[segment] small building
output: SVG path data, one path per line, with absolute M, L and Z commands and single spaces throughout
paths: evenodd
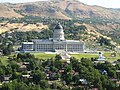
M 26 71 L 27 70 L 27 66 L 25 65 L 21 65 L 19 69 L 18 70 L 19 72 Z
M 100 61 L 105 61 L 105 57 L 104 57 L 102 52 L 99 52 L 99 55 L 97 60 Z
M 120 70 L 116 70 L 116 73 L 120 75 Z
M 2 52 L 4 51 L 0 50 L 0 56 L 4 55 L 3 54 Z
M 108 74 L 106 70 L 102 70 L 101 73 L 103 75 L 107 75 Z
M 30 78 L 30 75 L 22 75 L 23 78 Z
M 11 76 L 9 75 L 5 75 L 4 77 L 4 81 L 2 82 L 6 83 L 9 83 L 10 81 Z
M 115 85 L 120 86 L 120 80 L 115 83 L 117 84 Z
M 23 42 L 22 45 L 22 50 L 25 51 L 33 51 L 34 45 L 34 43 L 32 42 Z
M 32 76 L 28 74 L 29 75 L 22 75 L 21 80 L 27 80 L 25 79 L 31 80 L 34 78 Z
M 27 66 L 31 63 L 27 62 L 23 62 L 24 63 L 22 64 Z
M 80 84 L 87 85 L 88 83 L 86 79 L 80 79 L 78 80 L 82 83 Z
M 120 80 L 115 78 L 111 78 L 113 79 L 109 79 L 116 84 L 118 86 L 120 86 Z

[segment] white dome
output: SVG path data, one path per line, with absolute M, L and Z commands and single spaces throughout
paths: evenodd
M 54 30 L 53 37 L 54 40 L 64 40 L 64 33 L 62 25 L 59 23 L 58 23 L 55 28 Z

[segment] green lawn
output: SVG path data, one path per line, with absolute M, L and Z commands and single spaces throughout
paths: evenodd
M 83 53 L 79 54 L 71 54 L 71 56 L 77 58 L 77 59 L 81 59 L 82 57 L 86 58 L 90 58 L 94 57 L 92 58 L 98 57 L 98 54 L 92 54 Z M 112 57 L 111 54 L 113 53 L 109 52 L 106 52 L 102 55 L 107 58 L 105 59 L 108 61 L 114 61 L 120 59 L 120 53 L 117 53 L 116 57 Z
M 95 54 L 89 54 L 85 53 L 81 53 L 79 54 L 70 54 L 71 56 L 76 58 L 80 60 L 82 58 L 93 58 L 91 57 L 95 58 L 99 55 Z
M 96 58 L 98 57 L 98 54 L 91 54 L 85 53 L 81 53 L 79 54 L 70 54 L 71 56 L 76 58 L 80 60 L 82 57 L 85 58 L 93 58 L 91 57 Z M 52 54 L 38 53 L 34 53 L 35 57 L 41 59 L 46 59 L 53 58 L 57 55 L 56 54 Z M 102 55 L 105 56 L 107 61 L 112 61 L 120 59 L 120 53 L 117 54 L 116 57 L 112 57 L 111 54 L 111 53 L 106 52 Z M 33 54 L 33 53 L 32 52 L 32 54 Z
M 93 58 L 91 57 L 95 58 L 98 57 L 98 54 L 89 54 L 85 53 L 82 53 L 78 54 L 70 54 L 71 56 L 76 58 L 80 60 L 82 57 L 87 58 Z M 42 59 L 46 59 L 55 58 L 56 54 L 52 54 L 38 53 L 32 53 L 30 54 L 34 54 L 36 58 Z M 107 52 L 106 54 L 106 52 L 102 55 L 105 56 L 107 61 L 112 61 L 120 59 L 120 53 L 117 54 L 116 57 L 112 57 L 110 51 L 109 53 Z M 2 65 L 7 65 L 8 63 L 8 57 L 14 56 L 12 55 L 9 56 L 0 56 L 0 61 L 4 64 Z
M 106 52 L 108 53 L 104 53 L 103 56 L 105 56 L 107 61 L 112 61 L 120 59 L 120 53 L 118 53 L 117 52 L 116 57 L 112 57 L 111 53 L 112 54 L 111 52 Z
M 3 65 L 7 65 L 8 63 L 8 56 L 0 56 L 0 63 L 1 61 Z
M 56 54 L 51 54 L 39 53 L 34 53 L 35 57 L 41 59 L 46 59 L 55 58 Z M 33 53 L 32 52 L 32 54 L 33 54 Z
M 71 56 L 77 58 L 77 59 L 81 59 L 82 57 L 86 58 L 90 58 L 94 57 L 94 58 L 98 56 L 97 54 L 90 54 L 83 53 L 79 54 L 70 54 Z M 52 54 L 38 53 L 31 53 L 35 55 L 35 57 L 41 59 L 41 58 L 44 59 L 55 58 L 56 54 Z

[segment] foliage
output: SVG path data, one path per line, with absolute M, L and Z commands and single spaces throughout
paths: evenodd
M 105 38 L 101 37 L 99 41 L 100 45 L 103 46 L 101 45 L 106 45 L 110 46 L 111 45 L 110 40 L 109 40 Z
M 79 60 L 73 57 L 70 58 L 70 63 L 64 62 L 62 62 L 61 58 L 57 55 L 56 54 L 56 58 L 52 59 L 52 58 L 47 60 L 43 60 L 35 58 L 35 56 L 30 54 L 31 53 L 18 53 L 16 57 L 12 58 L 10 58 L 10 61 L 8 65 L 6 66 L 2 65 L 2 62 L 0 68 L 0 73 L 1 79 L 4 75 L 8 75 L 12 78 L 9 79 L 13 81 L 12 82 L 6 83 L 3 84 L 1 88 L 3 90 L 12 90 L 16 88 L 17 90 L 38 90 L 45 89 L 43 90 L 52 89 L 63 89 L 63 86 L 65 86 L 64 89 L 68 90 L 70 86 L 72 86 L 77 89 L 78 86 L 79 88 L 80 89 L 84 88 L 80 86 L 83 86 L 89 89 L 92 88 L 97 88 L 100 90 L 114 90 L 119 88 L 115 83 L 110 80 L 112 78 L 118 78 L 118 80 L 120 76 L 116 74 L 116 70 L 120 68 L 118 63 L 116 66 L 114 66 L 108 62 L 102 63 L 98 63 L 97 66 L 95 65 L 91 59 L 85 58 L 81 58 L 81 60 Z M 29 62 L 29 65 L 27 65 L 27 70 L 20 72 L 19 69 L 20 68 L 19 63 Z M 29 71 L 31 71 L 31 74 L 29 74 L 32 78 L 30 79 L 24 78 L 26 79 L 22 79 L 22 75 L 27 74 L 28 74 L 28 70 Z M 102 74 L 103 69 L 107 71 L 107 74 Z M 51 84 L 48 83 L 52 80 L 54 82 Z M 85 82 L 84 83 L 79 80 L 85 80 Z M 48 75 L 49 73 L 49 77 L 48 79 Z M 3 81 L 2 78 L 1 81 Z M 19 89 L 17 89 L 18 87 Z M 56 82 L 58 83 L 55 83 Z
M 3 54 L 6 55 L 10 55 L 12 51 L 13 53 L 14 49 L 13 51 L 13 45 L 9 43 L 6 47 L 3 47 Z

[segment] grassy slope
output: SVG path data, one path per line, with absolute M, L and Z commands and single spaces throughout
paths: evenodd
M 54 54 L 51 54 L 39 53 L 34 53 L 35 57 L 41 59 L 46 59 L 53 58 L 57 55 Z
M 78 59 L 81 59 L 82 57 L 87 58 L 93 58 L 91 57 L 96 58 L 98 57 L 98 54 L 72 54 L 70 55 Z M 107 62 L 108 61 L 112 61 L 120 59 L 120 53 L 117 54 L 116 57 L 112 57 L 110 52 L 106 52 L 108 53 L 104 53 L 103 56 L 106 57 Z
M 96 58 L 98 57 L 98 54 L 89 54 L 85 53 L 81 53 L 79 54 L 71 54 L 71 56 L 76 58 L 80 60 L 82 57 L 85 58 L 93 58 L 91 57 Z M 53 58 L 57 55 L 53 54 L 50 54 L 38 53 L 34 53 L 35 57 L 41 59 L 46 59 Z M 111 54 L 112 53 L 104 53 L 103 57 L 104 56 L 105 56 L 107 61 L 113 61 L 119 59 L 120 59 L 120 53 L 118 53 L 116 57 L 112 57 Z
M 95 58 L 99 55 L 95 54 L 90 54 L 83 53 L 79 54 L 71 54 L 71 56 L 76 58 L 80 60 L 82 58 L 93 58 L 91 57 Z
M 0 61 L 3 65 L 7 65 L 8 63 L 8 56 L 0 56 Z
M 98 57 L 98 54 L 89 54 L 85 53 L 81 53 L 79 54 L 71 54 L 71 56 L 76 58 L 80 60 L 82 57 L 87 58 L 93 58 L 91 57 L 96 58 Z M 32 53 L 30 54 L 34 54 L 36 58 L 42 59 L 46 59 L 55 58 L 56 54 L 52 54 L 38 53 Z M 105 56 L 107 61 L 112 61 L 120 59 L 120 53 L 118 53 L 116 57 L 112 57 L 111 54 L 112 53 L 104 53 L 103 57 L 104 56 Z M 14 55 L 9 55 L 11 56 L 0 56 L 0 61 L 4 64 L 2 65 L 7 65 L 8 63 L 8 57 L 12 56 Z
M 107 61 L 114 61 L 120 59 L 120 53 L 118 53 L 117 52 L 116 57 L 112 57 L 110 52 L 106 53 L 104 53 L 104 57 L 105 56 Z

